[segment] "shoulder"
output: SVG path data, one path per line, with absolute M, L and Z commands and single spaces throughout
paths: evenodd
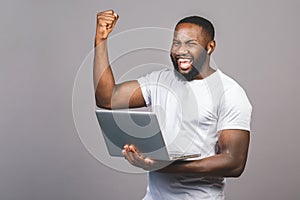
M 174 77 L 174 70 L 169 68 L 164 68 L 166 69 L 163 69 L 156 71 L 151 72 L 150 75 L 151 73 L 153 77 L 154 76 L 161 78 Z
M 218 130 L 231 129 L 235 129 L 250 130 L 250 125 L 252 109 L 252 106 L 244 89 L 234 80 L 230 77 L 221 72 L 220 73 L 223 89 L 224 89 L 222 97 L 220 101 L 218 112 L 219 112 L 219 121 Z
M 220 76 L 222 82 L 222 86 L 223 86 L 225 92 L 229 90 L 229 91 L 232 90 L 237 90 L 237 91 L 239 90 L 244 91 L 244 90 L 239 83 L 229 76 L 225 74 L 220 70 L 218 70 L 218 72 Z
M 153 71 L 149 73 L 144 76 L 139 78 L 138 80 L 143 80 L 143 82 L 159 82 L 163 80 L 170 80 L 174 79 L 175 75 L 174 74 L 174 70 L 169 68 L 165 68 L 160 70 L 154 71 Z
M 229 76 L 225 74 L 220 70 L 218 70 L 218 75 L 219 73 L 220 80 L 222 87 L 223 92 L 222 93 L 223 99 L 235 101 L 249 101 L 248 98 L 248 97 L 244 89 L 239 83 Z
M 221 79 L 223 90 L 223 94 L 221 100 L 224 106 L 225 105 L 230 107 L 232 106 L 242 110 L 252 110 L 252 107 L 248 97 L 245 91 L 239 83 L 227 75 L 220 71 L 219 72 Z

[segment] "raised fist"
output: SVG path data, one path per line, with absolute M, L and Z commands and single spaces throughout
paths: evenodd
M 113 29 L 119 17 L 113 10 L 106 10 L 108 11 L 101 12 L 97 14 L 97 23 L 95 40 L 99 42 L 106 40 L 109 34 Z

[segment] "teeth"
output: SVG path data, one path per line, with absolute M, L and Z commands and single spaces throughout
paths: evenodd
M 189 69 L 192 63 L 191 59 L 185 58 L 180 58 L 176 61 L 178 61 L 178 65 L 181 69 L 185 70 Z
M 185 62 L 190 62 L 190 59 L 182 58 L 178 59 L 178 60 L 180 63 Z

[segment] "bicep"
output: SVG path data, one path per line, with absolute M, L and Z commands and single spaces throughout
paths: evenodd
M 244 168 L 246 163 L 247 157 L 250 138 L 250 134 L 249 131 L 245 130 L 233 129 L 229 129 L 227 130 L 221 130 L 219 133 L 218 146 L 221 154 L 225 154 L 231 158 L 232 165 L 242 171 Z
M 127 108 L 142 107 L 146 105 L 143 96 L 142 91 L 140 85 L 137 80 L 131 80 L 133 81 L 129 81 L 119 84 L 117 84 L 114 90 L 112 97 L 112 108 Z

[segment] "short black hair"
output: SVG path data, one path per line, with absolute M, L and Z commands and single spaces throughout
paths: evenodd
M 186 23 L 190 23 L 195 24 L 201 27 L 206 33 L 209 37 L 210 40 L 214 40 L 215 32 L 213 24 L 208 20 L 202 17 L 198 16 L 190 16 L 182 19 L 176 24 L 176 28 L 179 24 Z

